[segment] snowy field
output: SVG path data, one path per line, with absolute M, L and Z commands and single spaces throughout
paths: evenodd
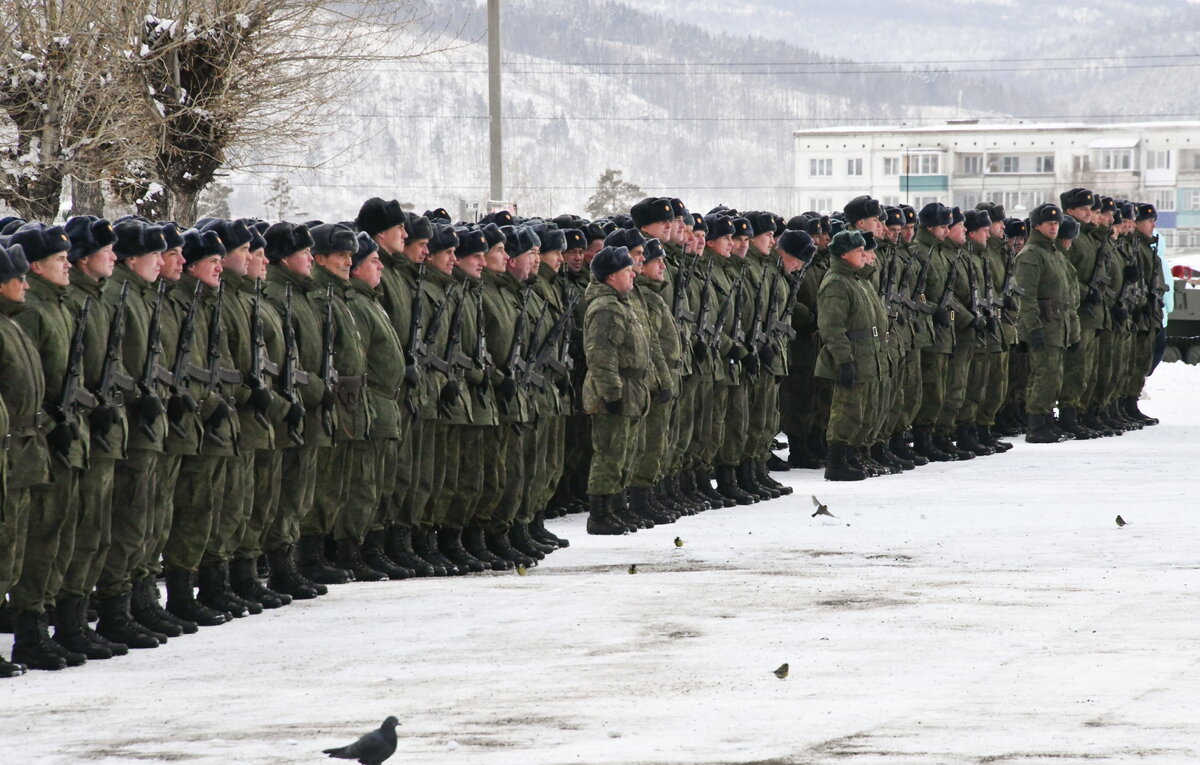
M 1200 369 L 1176 364 L 1159 367 L 1142 407 L 1164 424 L 1117 438 L 1045 446 L 1018 443 L 1010 453 L 851 484 L 827 484 L 813 470 L 775 475 L 797 489 L 793 496 L 744 508 L 714 511 L 624 538 L 588 538 L 579 515 L 551 523 L 573 543 L 521 578 L 514 573 L 334 587 L 326 597 L 173 640 L 162 648 L 58 673 L 35 672 L 0 684 L 0 761 L 7 763 L 318 763 L 321 749 L 350 742 L 392 713 L 402 720 L 394 763 L 959 763 L 1194 762 L 1200 759 L 1200 503 L 1188 492 L 1200 470 Z M 811 518 L 813 492 L 838 518 Z M 791 669 L 784 681 L 772 673 L 784 661 Z

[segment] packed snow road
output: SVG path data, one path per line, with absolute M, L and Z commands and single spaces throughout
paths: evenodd
M 1200 617 L 1200 527 L 1193 488 L 1200 460 L 1199 369 L 1176 364 L 1158 368 L 1141 408 L 1164 424 L 1117 438 L 1044 446 L 1018 444 L 1010 453 L 851 484 L 826 484 L 815 470 L 777 474 L 796 494 L 752 507 L 714 511 L 624 538 L 587 538 L 578 515 L 552 523 L 573 544 L 527 573 L 333 587 L 329 596 L 179 638 L 156 650 L 55 673 L 36 672 L 0 684 L 0 761 L 18 763 L 316 763 L 322 749 L 348 743 L 393 713 L 401 720 L 395 763 L 859 763 L 1183 762 L 1200 760 Z M 811 517 L 814 492 L 837 518 Z M 785 680 L 772 672 L 785 661 L 791 669 Z

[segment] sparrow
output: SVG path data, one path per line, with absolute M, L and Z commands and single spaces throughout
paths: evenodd
M 779 667 L 774 671 L 774 675 L 778 678 L 782 680 L 787 678 L 789 673 L 789 666 L 787 662 L 785 662 Z
M 678 549 L 678 547 L 682 547 L 684 544 L 683 540 L 679 537 L 678 536 L 674 538 L 674 544 Z
M 518 564 L 516 568 L 517 575 L 524 576 L 527 574 L 527 568 L 522 564 Z
M 628 573 L 630 574 L 634 574 L 638 573 L 636 564 L 631 564 L 628 569 Z
M 827 506 L 821 503 L 819 499 L 813 494 L 812 499 L 814 506 L 818 509 L 810 517 L 814 517 L 821 515 L 832 517 L 836 517 L 829 511 Z
M 1124 527 L 1128 523 L 1119 515 L 1117 515 L 1115 520 L 1117 527 Z

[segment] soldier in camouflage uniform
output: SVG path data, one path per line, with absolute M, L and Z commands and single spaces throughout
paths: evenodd
M 934 201 L 922 208 L 918 216 L 920 227 L 913 240 L 915 255 L 925 275 L 919 279 L 914 291 L 919 301 L 933 303 L 934 311 L 931 315 L 932 333 L 927 344 L 921 348 L 921 375 L 922 388 L 919 407 L 913 419 L 914 451 L 932 462 L 950 461 L 955 458 L 939 444 L 934 444 L 932 431 L 945 401 L 949 361 L 954 345 L 954 333 L 949 310 L 940 305 L 948 276 L 951 259 L 945 252 L 954 245 L 945 242 L 952 216 L 950 209 Z
M 987 210 L 967 210 L 965 214 L 965 226 L 968 238 L 965 257 L 971 289 L 968 310 L 973 314 L 972 325 L 975 335 L 976 345 L 969 372 L 966 394 L 956 419 L 956 445 L 981 457 L 1008 450 L 1009 445 L 996 443 L 981 438 L 979 422 L 981 409 L 988 394 L 989 381 L 1006 379 L 1008 372 L 1000 367 L 1000 355 L 1005 348 L 997 312 L 999 307 L 994 299 L 999 290 L 993 270 L 988 244 L 992 222 Z
M 1147 293 L 1132 316 L 1135 334 L 1132 339 L 1127 375 L 1119 391 L 1124 412 L 1147 425 L 1156 425 L 1159 421 L 1142 413 L 1137 403 L 1153 362 L 1154 342 L 1163 325 L 1163 296 L 1167 289 L 1161 260 L 1158 254 L 1158 238 L 1155 232 L 1157 213 L 1155 206 L 1147 203 L 1136 205 L 1127 203 L 1124 215 L 1134 226 L 1129 234 L 1132 259 Z
M 1059 194 L 1063 212 L 1080 224 L 1080 233 L 1066 254 L 1075 269 L 1077 290 L 1080 296 L 1078 315 L 1081 332 L 1079 345 L 1065 354 L 1063 380 L 1060 393 L 1059 427 L 1076 438 L 1095 438 L 1095 432 L 1079 421 L 1081 415 L 1087 412 L 1088 388 L 1094 384 L 1099 348 L 1097 339 L 1111 328 L 1108 266 L 1111 256 L 1107 242 L 1108 235 L 1093 219 L 1093 203 L 1098 200 L 1090 190 L 1078 188 Z M 1112 422 L 1106 420 L 1095 424 L 1106 429 L 1112 429 Z

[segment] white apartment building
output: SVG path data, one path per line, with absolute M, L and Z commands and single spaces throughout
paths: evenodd
M 1177 254 L 1200 253 L 1200 121 L 1114 124 L 983 124 L 975 120 L 960 120 L 938 126 L 827 128 L 795 131 L 794 210 L 838 211 L 851 197 L 867 193 L 889 205 L 907 203 L 919 209 L 931 200 L 967 208 L 981 201 L 1001 202 L 1010 216 L 1023 217 L 1033 207 L 1045 201 L 1058 202 L 1058 193 L 1074 187 L 1086 187 L 1104 195 L 1154 203 L 1159 211 L 1158 226 L 1168 248 Z

